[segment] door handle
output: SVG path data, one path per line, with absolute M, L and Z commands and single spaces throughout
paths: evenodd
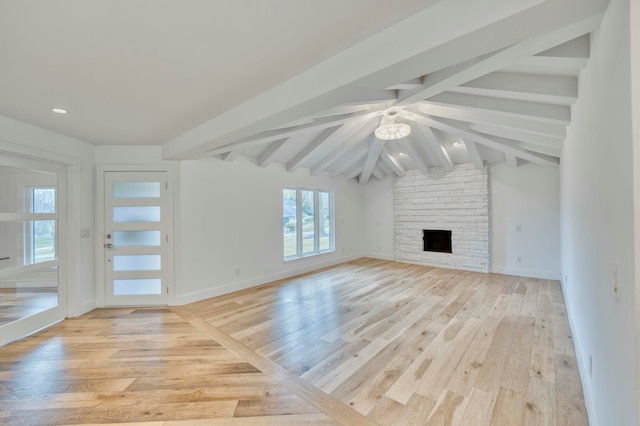
M 110 243 L 106 243 L 105 245 L 104 243 L 104 248 L 111 249 L 113 249 L 113 245 Z
M 0 261 L 6 260 L 8 260 L 11 258 L 8 256 L 4 257 L 2 257 L 1 256 Z

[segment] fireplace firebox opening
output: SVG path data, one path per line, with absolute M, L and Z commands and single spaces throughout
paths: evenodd
M 451 240 L 452 230 L 423 230 L 423 251 L 436 252 L 448 253 L 452 253 L 452 245 Z

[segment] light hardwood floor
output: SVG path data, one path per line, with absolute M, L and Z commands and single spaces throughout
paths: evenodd
M 148 309 L 104 309 L 67 321 L 0 349 L 0 424 L 54 424 L 150 422 L 154 425 L 254 424 L 525 425 L 587 425 L 586 411 L 561 289 L 558 282 L 440 269 L 368 259 L 361 259 L 319 272 L 180 307 Z

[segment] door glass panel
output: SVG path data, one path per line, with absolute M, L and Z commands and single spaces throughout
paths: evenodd
M 160 246 L 161 240 L 161 231 L 115 231 L 113 234 L 113 243 L 116 247 L 121 246 L 125 247 L 128 246 Z
M 161 255 L 117 255 L 113 257 L 113 267 L 114 271 L 132 271 L 155 270 L 161 270 Z
M 159 198 L 161 194 L 160 189 L 160 182 L 113 182 L 112 187 L 112 198 Z
M 33 263 L 39 263 L 56 259 L 56 220 L 38 220 L 36 221 L 32 221 L 31 230 L 31 253 L 30 253 Z
M 141 295 L 160 294 L 162 293 L 161 284 L 161 279 L 123 279 L 119 280 L 113 280 L 113 294 L 117 296 L 132 295 Z
M 56 196 L 55 191 L 58 177 L 56 173 L 25 169 L 18 168 L 0 165 L 0 209 L 0 213 L 56 213 Z
M 160 206 L 128 206 L 126 207 L 113 207 L 113 222 L 160 222 Z
M 0 222 L 0 269 L 11 267 L 16 267 L 49 261 L 56 260 L 56 234 L 57 220 L 37 220 L 33 221 Z
M 19 319 L 42 312 L 48 309 L 58 306 L 58 266 L 18 273 L 0 278 L 0 325 L 6 324 Z
M 315 251 L 315 237 L 314 198 L 314 191 L 306 191 L 302 190 L 302 211 L 303 254 L 312 253 Z

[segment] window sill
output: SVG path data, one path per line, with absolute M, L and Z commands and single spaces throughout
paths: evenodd
M 331 250 L 326 250 L 324 251 L 311 253 L 300 256 L 292 257 L 288 257 L 283 260 L 285 264 L 303 260 L 310 258 L 311 258 L 328 254 L 335 253 L 335 249 L 329 249 Z

